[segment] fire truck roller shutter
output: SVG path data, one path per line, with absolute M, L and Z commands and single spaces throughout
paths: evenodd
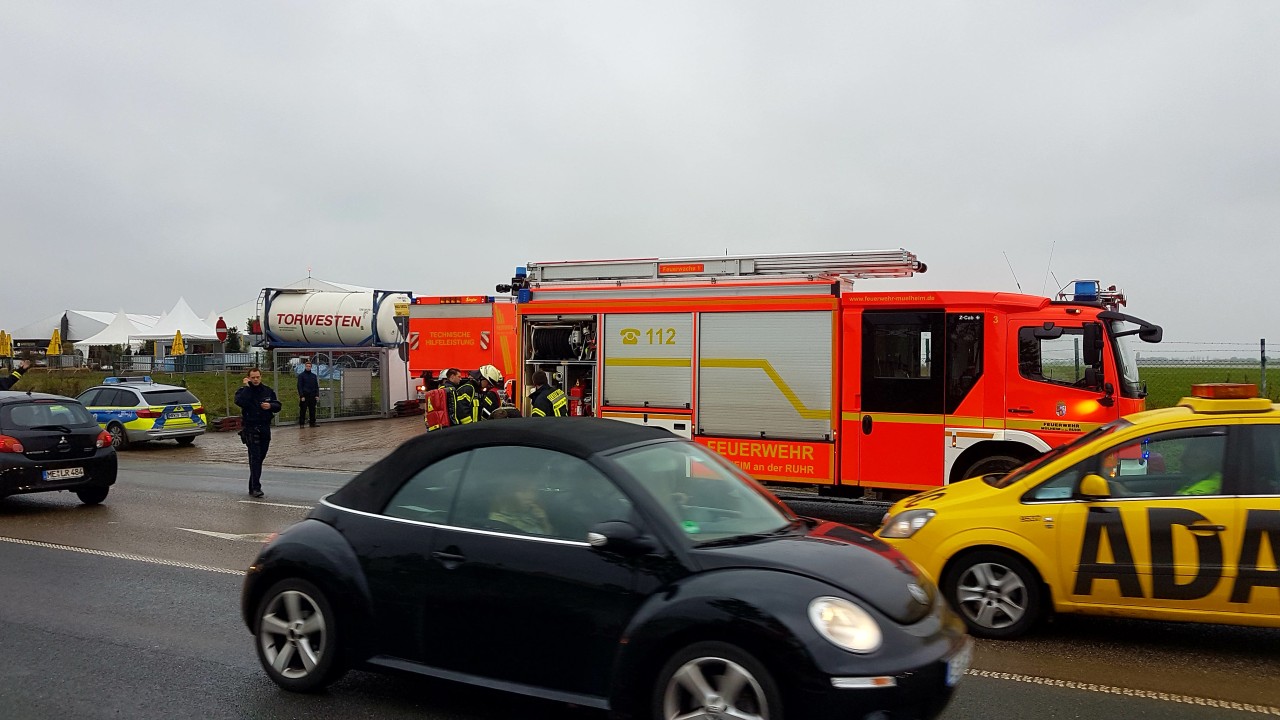
M 692 398 L 692 313 L 653 313 L 649 314 L 610 314 L 605 316 L 603 397 L 605 405 L 633 407 L 689 408 Z
M 699 380 L 696 426 L 700 434 L 807 440 L 829 440 L 832 435 L 832 371 L 833 313 L 826 311 L 801 311 L 793 312 L 748 312 L 700 313 Z

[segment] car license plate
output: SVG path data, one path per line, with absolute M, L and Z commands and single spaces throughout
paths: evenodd
M 80 467 L 73 467 L 69 468 L 65 468 L 45 470 L 43 473 L 44 480 L 57 480 L 79 478 L 85 476 L 84 468 Z
M 947 665 L 947 676 L 946 683 L 948 687 L 953 687 L 963 678 L 967 671 L 972 660 L 974 643 L 972 639 L 967 639 L 962 649 L 950 658 Z
M 167 413 L 166 416 L 167 419 L 174 419 L 191 418 L 191 411 L 185 411 L 183 412 L 175 412 Z

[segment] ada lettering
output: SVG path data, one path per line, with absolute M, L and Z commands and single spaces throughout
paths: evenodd
M 1173 535 L 1175 525 L 1188 529 L 1194 525 L 1210 526 L 1208 519 L 1193 510 L 1181 508 L 1149 508 L 1148 515 L 1150 538 L 1153 599 L 1188 600 L 1203 598 L 1212 592 L 1222 578 L 1224 551 L 1221 532 L 1208 529 L 1192 533 L 1195 542 L 1199 565 L 1197 574 L 1186 583 L 1178 583 L 1174 573 L 1175 565 Z M 1116 580 L 1123 597 L 1142 598 L 1144 594 L 1119 509 L 1112 507 L 1096 507 L 1089 510 L 1077 570 L 1073 595 L 1092 595 L 1094 580 Z M 1236 563 L 1237 575 L 1230 598 L 1231 603 L 1248 604 L 1254 587 L 1280 587 L 1280 569 L 1260 569 L 1258 565 L 1264 541 L 1270 545 L 1273 557 L 1280 556 L 1280 510 L 1249 510 L 1245 530 Z M 1105 534 L 1115 562 L 1104 563 L 1099 560 L 1101 540 Z

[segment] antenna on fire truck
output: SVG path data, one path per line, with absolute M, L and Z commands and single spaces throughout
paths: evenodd
M 1015 281 L 1018 290 L 1021 294 L 1022 289 L 1014 271 L 1012 264 L 1007 255 L 1007 252 L 1001 251 L 1004 256 Z

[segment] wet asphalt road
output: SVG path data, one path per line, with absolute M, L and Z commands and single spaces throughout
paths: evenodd
M 0 717 L 31 718 L 309 717 L 530 718 L 603 718 L 602 714 L 419 679 L 353 673 L 322 697 L 300 697 L 276 691 L 257 666 L 251 638 L 238 618 L 239 572 L 251 562 L 263 537 L 303 517 L 316 499 L 344 484 L 351 472 L 271 468 L 263 479 L 268 497 L 252 502 L 244 493 L 244 464 L 194 462 L 187 449 L 159 445 L 121 455 L 121 482 L 102 507 L 83 507 L 66 492 L 0 500 L 0 600 Z M 1280 631 L 1255 629 L 1073 618 L 1057 620 L 1023 643 L 979 643 L 973 674 L 964 682 L 945 718 L 1211 718 L 1280 716 Z M 202 566 L 196 569 L 18 543 L 13 538 Z M 1206 707 L 1195 702 L 1254 704 L 1260 711 Z

